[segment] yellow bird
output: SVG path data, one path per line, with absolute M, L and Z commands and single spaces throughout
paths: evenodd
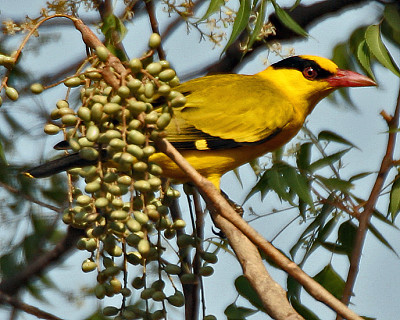
M 198 172 L 207 178 L 219 189 L 220 179 L 223 174 L 284 145 L 296 135 L 301 128 L 306 118 L 312 111 L 318 102 L 336 89 L 342 87 L 359 87 L 377 85 L 373 80 L 356 72 L 339 69 L 336 64 L 325 58 L 314 56 L 302 55 L 285 59 L 254 75 L 224 74 L 206 76 L 188 81 L 174 88 L 186 97 L 187 103 L 182 107 L 174 110 L 174 117 L 166 129 L 168 139 Z M 89 164 L 87 160 L 80 159 L 76 153 L 29 170 L 25 174 L 35 177 L 44 177 L 71 168 Z M 188 180 L 185 173 L 163 153 L 155 153 L 150 159 L 162 167 L 164 176 L 183 182 Z

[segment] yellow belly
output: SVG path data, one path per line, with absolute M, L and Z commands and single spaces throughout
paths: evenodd
M 261 144 L 257 145 L 241 147 L 231 149 L 217 150 L 184 150 L 180 151 L 187 161 L 202 175 L 208 179 L 219 189 L 219 183 L 221 176 L 227 172 L 236 168 L 248 162 L 269 152 L 277 149 L 286 143 L 296 135 L 301 126 L 291 126 L 290 128 L 286 128 L 275 137 Z M 172 161 L 164 153 L 157 153 L 150 157 L 150 161 L 156 162 L 162 167 L 164 176 L 182 182 L 187 182 L 188 179 L 185 173 Z

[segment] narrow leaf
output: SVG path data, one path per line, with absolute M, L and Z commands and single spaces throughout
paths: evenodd
M 373 209 L 373 216 L 382 222 L 399 230 L 399 228 L 395 225 L 393 221 L 392 221 L 386 216 L 382 214 L 382 213 L 375 209 L 374 211 Z
M 333 216 L 324 226 L 324 227 L 319 230 L 317 237 L 318 241 L 324 241 L 328 238 L 339 220 L 337 216 Z
M 198 23 L 207 19 L 213 14 L 218 11 L 219 11 L 222 5 L 224 5 L 225 1 L 223 0 L 211 0 L 209 4 L 209 6 L 206 12 L 196 23 Z
M 235 175 L 241 187 L 243 188 L 243 184 L 242 180 L 240 176 L 239 169 L 237 168 L 236 167 L 233 171 L 233 172 Z
M 373 173 L 371 172 L 364 172 L 354 175 L 351 177 L 349 179 L 350 182 L 354 182 L 353 181 L 361 179 Z
M 311 164 L 310 163 L 309 169 L 312 173 L 313 172 L 323 167 L 331 165 L 342 158 L 344 154 L 346 154 L 350 149 L 350 148 L 335 153 L 333 154 L 317 160 Z
M 295 245 L 291 248 L 289 252 L 292 258 L 293 260 L 299 248 L 303 246 L 303 241 L 310 233 L 324 225 L 326 219 L 332 211 L 333 210 L 333 206 L 332 206 L 327 203 L 323 205 L 320 212 L 315 218 L 312 223 L 309 224 L 298 239 Z M 333 196 L 332 195 L 327 199 L 329 203 L 329 199 Z
M 400 175 L 397 175 L 393 183 L 390 193 L 390 200 L 388 210 L 388 212 L 391 216 L 393 222 L 394 222 L 397 216 L 400 211 Z
M 315 175 L 315 177 L 319 180 L 329 189 L 333 191 L 333 190 L 337 190 L 341 191 L 345 193 L 349 191 L 349 189 L 353 188 L 353 184 L 349 181 L 344 180 L 337 178 L 326 178 L 319 175 Z
M 233 42 L 237 39 L 241 32 L 245 29 L 248 24 L 251 11 L 251 1 L 249 0 L 243 0 L 241 1 L 240 2 L 240 6 L 235 18 L 235 20 L 232 28 L 232 32 L 230 37 L 223 51 L 224 52 L 228 49 Z
M 348 140 L 337 134 L 331 131 L 326 131 L 328 130 L 324 131 L 321 131 L 318 135 L 318 141 L 322 141 L 323 140 L 331 142 L 335 142 L 347 145 L 352 147 L 356 147 L 357 148 L 355 145 Z
M 390 250 L 398 257 L 400 257 L 399 256 L 395 250 L 389 243 L 381 233 L 371 224 L 369 224 L 368 228 L 375 237 L 385 246 Z
M 267 2 L 266 0 L 261 0 L 261 2 L 259 10 L 257 13 L 257 17 L 256 21 L 254 25 L 254 29 L 250 35 L 247 46 L 246 51 L 250 50 L 255 42 L 259 35 L 263 25 L 264 25 L 265 14 L 265 10 Z
M 7 165 L 7 162 L 4 151 L 3 146 L 0 140 L 0 165 Z
M 385 46 L 382 41 L 380 34 L 380 29 L 379 25 L 372 25 L 367 28 L 365 35 L 365 39 L 370 50 L 381 64 L 388 69 L 393 72 L 396 76 L 400 77 L 400 70 L 396 64 Z
M 308 33 L 293 19 L 290 15 L 277 4 L 276 0 L 272 0 L 272 3 L 274 7 L 275 11 L 276 14 L 279 20 L 288 28 L 294 32 L 304 37 L 308 37 Z
M 269 182 L 268 172 L 272 169 L 268 169 L 268 170 L 264 172 L 264 173 L 260 178 L 255 185 L 250 191 L 247 195 L 244 201 L 245 202 L 252 196 L 256 193 L 259 192 L 261 193 L 261 198 L 264 198 L 265 196 L 271 188 L 270 189 Z

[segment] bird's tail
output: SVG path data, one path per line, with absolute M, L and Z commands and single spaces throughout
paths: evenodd
M 86 166 L 96 164 L 98 160 L 90 160 L 82 159 L 78 153 L 74 153 L 72 154 L 66 155 L 62 157 L 48 162 L 30 169 L 23 173 L 25 175 L 31 178 L 44 178 L 73 168 Z

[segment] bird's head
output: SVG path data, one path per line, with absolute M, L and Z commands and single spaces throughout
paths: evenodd
M 376 86 L 376 84 L 372 79 L 353 71 L 340 69 L 335 63 L 328 59 L 316 56 L 304 55 L 299 56 L 295 56 L 279 61 L 260 73 L 261 76 L 266 78 L 280 88 L 289 99 L 302 100 L 311 108 L 308 112 L 322 99 L 335 90 L 342 87 L 353 87 Z

